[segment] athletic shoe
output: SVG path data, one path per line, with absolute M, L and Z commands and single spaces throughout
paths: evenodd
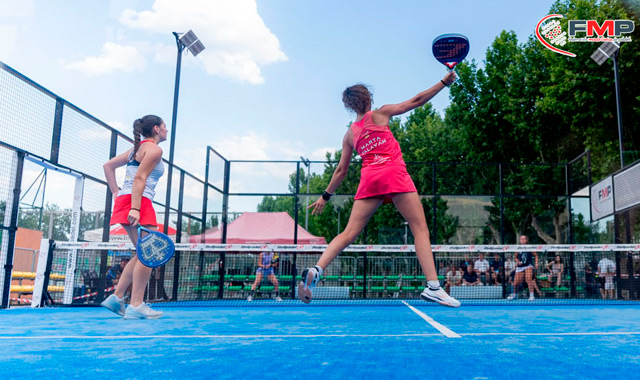
M 250 294 L 247 298 L 248 303 L 249 302 L 252 302 L 253 300 L 253 298 Z
M 125 316 L 125 306 L 124 299 L 119 298 L 114 294 L 112 294 L 104 300 L 101 304 L 101 306 L 121 316 Z
M 514 294 L 512 294 L 508 296 L 507 299 L 508 300 L 513 300 L 517 298 L 518 297 Z
M 441 288 L 433 289 L 429 287 L 426 287 L 419 296 L 424 300 L 432 302 L 436 302 L 442 305 L 455 308 L 460 307 L 461 303 L 457 300 L 449 295 Z
M 536 298 L 532 295 L 530 295 L 528 299 L 530 301 L 534 301 L 535 299 Z
M 151 305 L 142 302 L 139 306 L 135 307 L 130 304 L 126 309 L 124 316 L 124 319 L 155 319 L 160 318 L 163 314 L 163 312 L 154 310 L 149 306 Z
M 278 296 L 275 300 L 278 302 L 282 302 L 282 298 Z
M 298 286 L 298 295 L 300 300 L 305 303 L 310 303 L 313 294 L 312 289 L 316 284 L 319 278 L 318 271 L 315 267 L 304 269 L 302 276 L 302 280 Z

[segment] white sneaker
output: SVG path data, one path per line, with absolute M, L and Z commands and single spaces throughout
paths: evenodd
M 278 296 L 275 300 L 278 302 L 282 302 L 282 298 Z
M 312 289 L 317 283 L 319 278 L 318 271 L 315 267 L 304 269 L 302 276 L 302 280 L 298 286 L 298 296 L 300 300 L 304 303 L 310 303 L 312 296 Z
M 114 294 L 112 294 L 104 300 L 101 304 L 101 306 L 121 316 L 125 315 L 125 307 L 124 299 L 119 298 Z
M 530 301 L 534 301 L 535 299 L 536 298 L 532 295 L 530 295 L 528 299 Z
M 512 294 L 508 296 L 507 299 L 508 300 L 513 300 L 517 298 L 516 294 Z
M 124 315 L 124 319 L 155 319 L 160 318 L 163 314 L 163 312 L 154 310 L 150 307 L 150 305 L 143 302 L 139 306 L 135 307 L 131 305 L 127 307 Z
M 253 300 L 253 298 L 250 294 L 247 298 L 248 303 L 249 302 L 252 302 Z
M 457 300 L 446 293 L 442 288 L 434 289 L 426 287 L 419 296 L 424 300 L 432 302 L 436 302 L 442 305 L 456 308 L 460 307 L 461 303 Z

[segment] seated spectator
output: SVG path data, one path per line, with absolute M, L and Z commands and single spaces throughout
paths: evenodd
M 482 284 L 480 280 L 478 275 L 474 269 L 474 264 L 470 262 L 467 266 L 467 270 L 464 274 L 462 278 L 462 285 L 465 286 L 477 286 Z
M 446 276 L 446 275 L 450 268 L 446 267 L 443 261 L 440 261 L 439 264 L 438 272 L 438 276 Z
M 502 261 L 499 254 L 495 252 L 493 259 L 492 258 L 490 265 L 492 274 L 494 281 L 494 285 L 498 285 L 499 280 L 502 283 L 504 276 L 502 265 Z
M 474 264 L 474 268 L 480 278 L 481 284 L 488 284 L 491 279 L 491 268 L 488 261 L 484 258 L 484 254 L 480 252 L 478 260 L 476 260 Z
M 457 286 L 461 285 L 463 273 L 461 269 L 458 269 L 456 265 L 452 265 L 446 275 L 446 279 L 445 290 L 448 294 L 450 291 L 450 287 L 453 286 Z
M 554 260 L 547 264 L 547 269 L 549 272 L 548 279 L 551 284 L 553 283 L 553 278 L 556 277 L 556 287 L 560 287 L 562 284 L 562 280 L 564 272 L 564 265 L 562 259 L 560 255 L 556 255 Z

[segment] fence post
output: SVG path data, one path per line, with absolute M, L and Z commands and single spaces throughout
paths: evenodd
M 8 308 L 9 304 L 11 281 L 13 265 L 13 259 L 16 235 L 18 224 L 18 216 L 22 177 L 25 153 L 21 152 L 15 152 L 11 172 L 14 173 L 14 187 L 12 192 L 9 196 L 5 205 L 5 217 L 3 225 L 8 225 L 8 232 L 1 232 L 4 237 L 0 246 L 0 257 L 5 255 L 1 252 L 6 252 L 3 274 L 4 276 L 4 284 L 2 288 L 2 300 L 0 308 Z

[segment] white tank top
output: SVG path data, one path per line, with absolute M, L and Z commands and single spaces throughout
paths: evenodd
M 133 152 L 132 150 L 126 168 L 125 180 L 118 194 L 119 195 L 126 195 L 132 193 L 133 182 L 136 174 L 139 167 L 140 163 L 135 160 L 133 156 Z M 164 173 L 164 165 L 161 159 L 160 162 L 156 165 L 148 176 L 145 185 L 142 196 L 152 200 L 155 195 L 155 188 L 159 179 Z M 142 144 L 149 141 L 151 140 L 145 140 L 140 143 Z

